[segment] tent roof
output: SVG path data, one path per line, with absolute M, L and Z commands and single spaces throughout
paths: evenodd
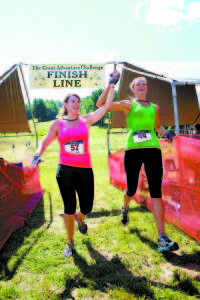
M 129 62 L 110 62 L 110 63 L 122 66 L 124 69 L 132 71 L 135 71 L 135 73 L 138 73 L 138 76 L 141 76 L 143 72 L 145 77 L 145 75 L 147 76 L 156 78 L 156 77 L 164 80 L 169 81 L 173 80 L 177 84 L 200 84 L 200 78 L 189 78 L 185 79 L 181 78 L 181 79 L 177 77 L 177 78 L 172 77 L 167 75 L 163 73 L 158 73 L 151 70 L 148 70 L 140 66 L 136 66 L 136 65 Z M 166 71 L 165 73 L 167 73 Z
M 27 132 L 31 132 L 29 127 L 25 108 L 23 95 L 20 81 L 19 72 L 19 65 L 14 65 L 2 75 L 0 77 L 0 101 L 1 105 L 0 114 L 0 133 L 10 133 Z
M 147 70 L 136 66 L 126 62 L 124 62 L 122 67 L 123 67 L 120 83 L 118 94 L 118 101 L 133 98 L 133 95 L 129 86 L 133 79 L 137 77 L 142 76 L 146 78 L 148 82 L 148 88 L 147 99 L 152 102 L 159 105 L 160 109 L 160 116 L 161 124 L 165 126 L 171 125 L 175 125 L 174 110 L 174 106 L 172 92 L 171 82 L 174 81 L 176 85 L 177 101 L 179 121 L 179 125 L 189 124 L 193 123 L 200 111 L 195 85 L 199 81 L 187 81 L 183 82 L 183 81 L 174 80 L 163 75 L 153 72 Z M 126 127 L 125 116 L 123 112 L 114 112 L 111 125 L 112 128 Z

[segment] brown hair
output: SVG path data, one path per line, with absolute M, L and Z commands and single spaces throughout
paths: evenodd
M 70 97 L 74 96 L 78 98 L 79 100 L 80 101 L 81 101 L 80 97 L 78 95 L 74 94 L 69 94 L 64 98 L 63 103 L 63 104 L 61 112 L 61 116 L 66 116 L 68 113 L 66 107 L 65 108 L 64 103 L 67 103 L 70 98 Z
M 135 84 L 136 81 L 141 79 L 146 81 L 147 84 L 147 81 L 145 77 L 137 77 L 131 82 L 130 87 L 131 89 L 134 88 Z

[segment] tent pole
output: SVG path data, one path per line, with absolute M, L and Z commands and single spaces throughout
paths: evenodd
M 176 131 L 176 135 L 180 135 L 179 123 L 178 112 L 177 100 L 176 85 L 175 81 L 171 81 L 172 90 L 172 94 L 174 107 L 174 111 L 175 123 Z
M 107 147 L 108 155 L 112 154 L 111 153 L 110 148 L 109 136 L 110 132 L 110 124 L 108 124 L 107 133 Z
M 36 138 L 36 150 L 38 147 L 38 136 L 36 126 L 34 120 L 33 113 L 31 107 L 30 99 L 27 88 L 24 77 L 22 68 L 21 63 L 19 65 L 20 71 L 22 78 L 26 94 L 30 108 L 32 118 L 34 126 Z

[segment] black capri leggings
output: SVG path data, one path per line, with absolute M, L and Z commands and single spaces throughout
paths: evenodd
M 162 198 L 162 191 L 161 193 L 162 181 L 163 172 L 162 157 L 161 150 L 157 148 L 142 148 L 138 149 L 133 149 L 125 151 L 124 162 L 127 184 L 127 188 L 126 192 L 127 196 L 131 197 L 135 195 L 137 189 L 140 171 L 143 163 L 144 163 L 145 172 L 148 180 L 150 195 L 153 198 Z
M 75 214 L 76 210 L 76 192 L 77 192 L 79 199 L 80 210 L 82 214 L 87 215 L 92 210 L 94 198 L 94 179 L 93 172 L 92 168 L 84 168 L 74 167 L 63 165 L 58 165 L 57 174 L 56 172 L 56 177 L 64 205 L 64 213 L 70 215 Z

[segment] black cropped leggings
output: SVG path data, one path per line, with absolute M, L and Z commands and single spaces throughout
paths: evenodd
M 63 165 L 58 165 L 57 174 L 56 172 L 56 177 L 64 205 L 64 213 L 70 215 L 75 214 L 76 210 L 76 192 L 77 192 L 79 199 L 80 210 L 82 214 L 87 215 L 92 210 L 94 198 L 94 179 L 93 172 L 92 168 L 84 168 L 74 167 Z
M 142 164 L 144 164 L 145 171 L 148 181 L 150 196 L 153 198 L 162 198 L 162 193 L 161 189 L 162 185 L 163 167 L 161 150 L 157 148 L 141 148 L 139 149 L 133 149 L 125 151 L 124 162 L 127 184 L 127 188 L 126 192 L 127 196 L 131 197 L 135 195 L 137 189 L 139 177 L 140 169 L 141 171 Z

